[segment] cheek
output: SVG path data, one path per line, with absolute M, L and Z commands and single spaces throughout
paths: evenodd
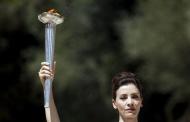
M 136 108 L 139 108 L 140 109 L 142 105 L 142 102 L 140 101 L 136 101 L 135 104 Z
M 121 101 L 122 100 L 117 100 L 116 102 L 117 104 L 117 108 L 120 109 L 120 110 L 125 108 L 125 102 Z

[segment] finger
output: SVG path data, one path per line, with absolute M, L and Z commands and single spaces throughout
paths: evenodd
M 51 71 L 51 70 L 49 66 L 42 66 L 40 70 L 43 71 L 41 70 L 46 70 Z
M 39 72 L 39 76 L 42 81 L 43 81 L 48 78 L 53 79 L 53 74 L 49 73 L 51 72 L 47 72 L 43 71 L 45 72 Z
M 56 61 L 54 61 L 53 69 L 52 73 L 53 72 L 54 75 L 55 73 L 56 65 Z
M 50 74 L 52 73 L 48 70 L 41 70 L 40 73 L 43 74 Z
M 51 70 L 50 65 L 48 62 L 41 62 L 42 68 L 41 66 L 40 72 L 44 73 L 48 73 L 43 71 L 45 70 L 51 73 L 51 77 L 52 76 L 54 75 L 55 67 L 54 65 L 57 63 L 54 61 L 54 64 Z
M 54 69 L 56 66 L 56 61 L 54 61 Z
M 41 66 L 42 71 L 43 69 L 46 70 L 50 70 L 48 71 L 54 72 L 55 70 L 55 65 L 54 67 L 55 63 L 55 61 L 53 67 L 51 68 L 49 63 L 47 62 L 41 62 L 42 68 Z
M 43 66 L 46 65 L 44 66 L 48 66 L 51 65 L 47 62 L 41 62 L 41 65 Z

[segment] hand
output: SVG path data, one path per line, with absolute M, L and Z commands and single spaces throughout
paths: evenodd
M 45 83 L 46 78 L 50 78 L 53 79 L 55 74 L 55 68 L 56 62 L 54 62 L 53 70 L 50 69 L 50 66 L 48 62 L 41 62 L 41 67 L 39 73 L 38 73 L 40 80 L 42 84 L 43 87 L 44 85 L 44 81 Z

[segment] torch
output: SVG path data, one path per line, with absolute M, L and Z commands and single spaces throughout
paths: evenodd
M 53 71 L 54 63 L 54 51 L 55 41 L 56 25 L 61 24 L 63 22 L 64 18 L 53 9 L 52 9 L 47 12 L 43 12 L 42 14 L 38 15 L 38 20 L 45 24 L 45 61 L 49 63 L 51 71 L 52 69 Z M 46 78 L 44 85 L 44 106 L 45 108 L 49 107 L 50 101 L 50 92 L 52 88 L 52 85 L 53 79 L 49 78 Z

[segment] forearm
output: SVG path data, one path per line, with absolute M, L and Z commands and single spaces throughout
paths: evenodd
M 52 91 L 52 87 L 50 93 L 50 97 L 49 106 L 47 107 L 45 107 L 45 111 L 47 122 L 60 122 L 59 116 L 57 110 L 56 106 L 54 102 L 53 92 Z M 55 69 L 51 70 L 48 62 L 43 62 L 41 63 L 42 67 L 40 69 L 39 73 L 39 77 L 43 87 L 44 90 L 45 88 L 45 82 L 47 81 L 44 81 L 48 78 L 49 78 L 53 79 L 54 75 L 54 73 Z M 55 62 L 54 64 L 55 66 Z M 54 65 L 54 69 L 55 67 Z
M 45 106 L 45 110 L 47 122 L 60 122 L 59 116 L 57 110 L 54 100 L 53 94 L 51 90 L 50 104 L 50 106 L 46 108 Z

